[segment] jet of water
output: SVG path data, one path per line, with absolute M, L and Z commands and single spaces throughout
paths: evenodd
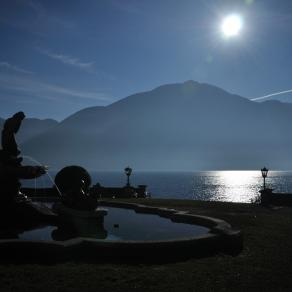
M 46 166 L 45 166 L 35 159 L 29 156 L 24 155 L 24 156 L 21 157 L 28 159 L 42 167 L 45 167 L 46 171 L 46 174 L 52 183 L 56 188 L 57 191 L 60 196 L 62 196 L 62 194 L 60 190 L 49 173 L 48 171 L 48 167 Z M 36 189 L 36 186 L 35 187 Z

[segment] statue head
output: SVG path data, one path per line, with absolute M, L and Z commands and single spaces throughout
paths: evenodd
M 21 111 L 16 113 L 13 115 L 13 119 L 14 118 L 21 121 L 25 118 L 25 116 L 24 112 Z

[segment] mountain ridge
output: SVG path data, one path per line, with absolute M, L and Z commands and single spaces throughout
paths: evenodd
M 258 103 L 237 95 L 229 93 L 217 87 L 192 81 L 161 86 L 152 90 L 135 94 L 104 107 L 93 107 L 82 110 L 70 116 L 53 128 L 23 143 L 22 147 L 28 155 L 35 156 L 39 161 L 57 168 L 72 164 L 80 164 L 88 168 L 98 170 L 113 170 L 120 169 L 129 164 L 138 169 L 193 170 L 216 169 L 258 169 L 264 165 L 276 168 L 288 168 L 292 162 L 289 158 L 289 149 L 292 145 L 292 139 L 287 133 L 291 132 L 292 118 L 292 107 L 281 104 L 275 104 L 266 102 Z

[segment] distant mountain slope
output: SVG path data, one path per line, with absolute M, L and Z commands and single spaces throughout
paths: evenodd
M 44 120 L 32 118 L 25 118 L 23 122 L 21 127 L 18 133 L 17 134 L 17 139 L 18 143 L 22 143 L 30 139 L 35 136 L 45 132 L 50 129 L 54 128 L 58 123 L 58 122 L 52 119 L 44 119 Z M 4 119 L 0 118 L 0 130 L 1 132 L 5 121 Z M 0 143 L 1 141 L 1 135 L 0 137 Z
M 192 81 L 188 81 L 181 84 L 173 84 L 161 86 L 151 91 L 133 95 L 105 107 L 93 107 L 82 110 L 69 117 L 55 127 L 23 143 L 22 148 L 26 153 L 51 166 L 57 168 L 70 164 L 80 164 L 90 169 L 101 170 L 108 170 L 121 169 L 128 164 L 137 169 L 148 170 L 190 170 L 213 169 L 258 169 L 264 165 L 284 169 L 291 168 L 292 162 L 290 155 L 290 150 L 292 146 L 292 105 L 276 102 L 268 102 L 258 103 L 239 96 L 231 94 L 217 87 Z
M 19 143 L 22 143 L 30 139 L 35 136 L 40 135 L 38 134 L 44 133 L 50 129 L 52 129 L 59 124 L 58 123 L 57 121 L 52 119 L 42 119 L 44 120 L 33 118 L 25 118 L 23 122 L 21 127 L 17 135 L 17 139 Z

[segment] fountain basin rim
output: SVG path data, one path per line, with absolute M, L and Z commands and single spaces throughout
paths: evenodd
M 155 244 L 164 243 L 179 242 L 204 239 L 217 236 L 221 234 L 229 236 L 241 234 L 241 231 L 232 229 L 230 224 L 223 220 L 207 216 L 198 215 L 192 214 L 187 211 L 179 211 L 175 209 L 171 209 L 162 207 L 153 207 L 140 204 L 123 202 L 99 201 L 99 207 L 113 207 L 118 208 L 131 209 L 138 213 L 156 215 L 170 220 L 177 223 L 183 223 L 193 225 L 200 225 L 209 228 L 211 231 L 205 234 L 185 237 L 180 237 L 175 239 L 153 240 L 107 240 L 84 237 L 78 237 L 62 241 L 34 240 L 6 239 L 0 239 L 0 249 L 1 247 L 1 243 L 16 242 L 24 242 L 29 243 L 29 242 L 49 244 L 62 245 L 66 246 L 72 244 L 80 243 L 86 241 L 91 242 L 95 242 L 103 244 L 132 244 L 157 243 Z
M 211 232 L 200 235 L 184 237 L 174 239 L 160 240 L 104 240 L 85 237 L 78 237 L 63 241 L 4 239 L 0 240 L 0 254 L 9 257 L 9 253 L 14 257 L 15 253 L 29 260 L 28 255 L 36 258 L 40 257 L 46 259 L 57 258 L 69 260 L 81 257 L 91 260 L 94 258 L 97 262 L 100 258 L 111 259 L 116 259 L 120 258 L 126 261 L 130 259 L 145 261 L 155 261 L 159 259 L 166 260 L 169 256 L 172 258 L 185 258 L 210 255 L 220 252 L 235 255 L 241 251 L 243 246 L 242 234 L 240 230 L 233 230 L 228 223 L 220 219 L 204 216 L 191 214 L 187 211 L 180 211 L 173 209 L 154 207 L 139 204 L 122 202 L 100 201 L 98 206 L 104 206 L 131 209 L 138 213 L 153 214 L 181 223 L 201 225 L 209 228 Z
M 216 237 L 216 234 L 209 233 L 201 235 L 194 237 L 181 237 L 177 239 L 157 240 L 107 240 L 97 239 L 85 237 L 78 237 L 62 241 L 37 240 L 32 240 L 10 239 L 0 239 L 0 250 L 1 248 L 1 244 L 11 244 L 9 243 L 18 244 L 36 244 L 53 245 L 63 247 L 78 245 L 82 243 L 95 243 L 100 246 L 105 245 L 105 246 L 116 245 L 147 245 L 153 244 L 158 245 L 163 244 L 161 245 L 168 244 L 188 241 L 201 240 Z

